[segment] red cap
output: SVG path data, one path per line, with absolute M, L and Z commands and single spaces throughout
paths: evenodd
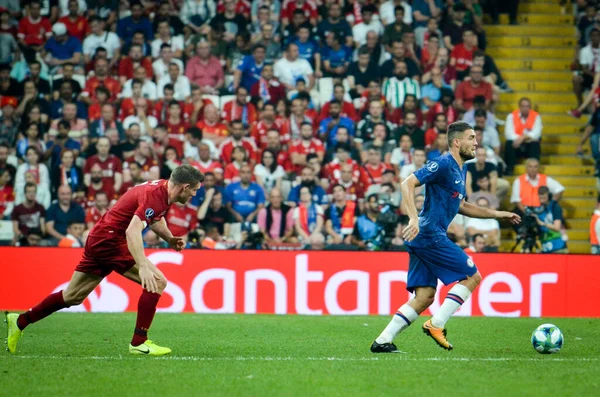
M 0 107 L 4 107 L 5 106 L 10 105 L 16 108 L 18 106 L 18 102 L 17 98 L 10 96 L 3 96 L 0 102 Z

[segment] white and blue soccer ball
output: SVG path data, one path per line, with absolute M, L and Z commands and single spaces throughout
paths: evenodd
M 552 324 L 542 324 L 534 330 L 531 339 L 533 347 L 539 354 L 547 354 L 558 353 L 561 349 L 564 342 L 564 338 L 562 333 L 558 327 Z

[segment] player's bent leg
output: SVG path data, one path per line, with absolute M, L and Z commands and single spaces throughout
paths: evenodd
M 389 323 L 376 340 L 371 344 L 371 352 L 376 353 L 388 353 L 399 352 L 395 344 L 392 342 L 396 336 L 410 326 L 418 317 L 426 309 L 433 303 L 436 289 L 432 287 L 417 287 L 415 290 L 415 297 L 399 308 Z
M 157 285 L 160 293 L 152 293 L 147 290 L 143 290 L 138 302 L 138 310 L 136 323 L 132 340 L 129 346 L 129 351 L 131 354 L 144 355 L 159 356 L 172 353 L 170 348 L 158 346 L 148 339 L 147 334 L 153 320 L 156 310 L 157 305 L 162 293 L 167 285 L 167 279 L 160 273 L 156 275 L 157 281 Z M 138 265 L 136 264 L 121 275 L 141 285 Z
M 101 277 L 75 271 L 66 289 L 53 293 L 48 296 L 40 303 L 29 310 L 21 314 L 11 313 L 6 313 L 5 320 L 7 324 L 7 337 L 6 342 L 8 351 L 12 353 L 16 353 L 17 344 L 22 336 L 24 329 L 29 325 L 41 320 L 53 313 L 61 309 L 82 303 L 92 290 L 99 284 L 103 277 Z

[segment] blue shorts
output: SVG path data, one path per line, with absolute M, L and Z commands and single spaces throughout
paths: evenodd
M 409 267 L 407 281 L 407 290 L 413 292 L 416 287 L 430 287 L 437 288 L 437 280 L 439 279 L 446 285 L 463 280 L 474 275 L 478 271 L 472 259 L 458 246 L 445 237 L 427 246 L 423 247 L 407 246 L 407 250 L 409 254 Z

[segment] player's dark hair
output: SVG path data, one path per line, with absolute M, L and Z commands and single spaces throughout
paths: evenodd
M 472 129 L 472 128 L 468 123 L 462 122 L 454 122 L 448 126 L 447 133 L 447 137 L 449 146 L 452 147 L 451 143 L 455 139 L 461 135 L 467 130 Z
M 171 173 L 170 180 L 174 183 L 178 185 L 183 185 L 188 184 L 194 186 L 204 181 L 204 175 L 200 171 L 188 164 L 183 165 L 179 166 Z

